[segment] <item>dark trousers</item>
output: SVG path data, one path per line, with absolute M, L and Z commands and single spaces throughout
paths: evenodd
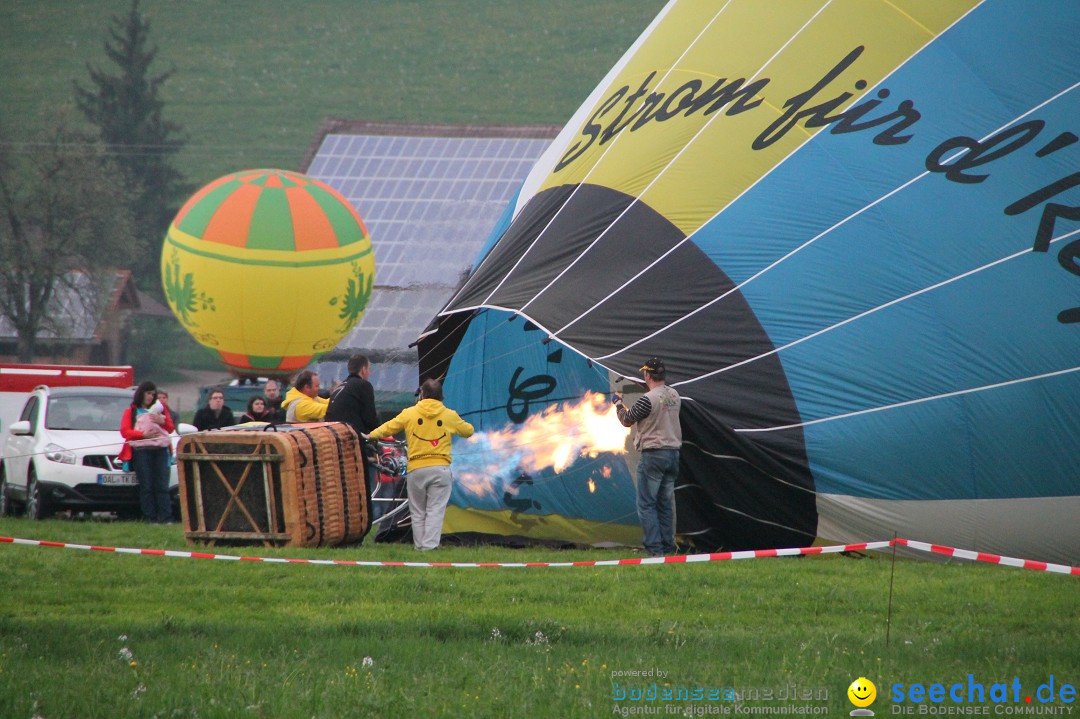
M 653 556 L 671 555 L 676 551 L 674 520 L 674 485 L 679 473 L 680 452 L 676 449 L 643 450 L 638 465 L 637 508 L 643 529 L 645 549 Z
M 165 447 L 133 448 L 132 464 L 138 481 L 141 510 L 146 521 L 162 523 L 172 520 L 172 509 L 169 491 L 169 483 L 170 451 Z

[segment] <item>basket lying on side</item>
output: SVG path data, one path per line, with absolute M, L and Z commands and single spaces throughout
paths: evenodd
M 355 431 L 343 423 L 310 423 L 206 432 L 182 437 L 177 453 L 181 510 L 186 537 L 189 543 L 310 547 L 361 542 L 370 526 L 361 449 Z

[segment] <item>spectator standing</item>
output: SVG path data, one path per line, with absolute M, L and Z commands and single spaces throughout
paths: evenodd
M 153 523 L 166 523 L 172 521 L 172 510 L 169 492 L 169 473 L 171 446 L 168 436 L 175 428 L 170 417 L 165 412 L 150 412 L 151 408 L 159 409 L 161 405 L 154 406 L 157 400 L 156 386 L 153 382 L 144 381 L 136 389 L 131 405 L 125 410 L 120 422 L 120 430 L 125 442 L 120 455 L 120 460 L 130 463 L 135 472 L 139 488 L 140 505 L 145 521 Z M 158 426 L 158 431 L 152 431 L 148 425 Z
M 358 354 L 352 356 L 348 362 L 348 376 L 343 383 L 339 384 L 331 394 L 325 417 L 328 421 L 340 421 L 348 424 L 360 435 L 367 435 L 379 424 L 376 411 L 373 386 L 370 381 L 371 365 L 366 356 Z
M 319 396 L 320 384 L 319 374 L 307 369 L 298 375 L 293 386 L 286 395 L 281 407 L 286 411 L 286 422 L 297 422 L 318 421 L 325 418 L 329 400 Z
M 326 421 L 336 421 L 343 422 L 351 426 L 361 439 L 369 434 L 379 423 L 375 406 L 374 391 L 370 380 L 371 364 L 368 358 L 361 354 L 354 354 L 347 363 L 348 375 L 344 382 L 335 387 L 331 395 L 325 417 Z M 365 481 L 367 496 L 371 498 L 377 483 L 374 466 L 364 457 Z M 369 513 L 373 521 L 382 514 L 372 505 Z
M 239 418 L 239 423 L 256 422 L 268 422 L 269 411 L 267 410 L 265 398 L 256 395 L 249 398 L 247 405 L 247 411 Z
M 231 409 L 225 406 L 225 394 L 222 388 L 214 388 L 210 393 L 207 405 L 196 412 L 193 421 L 194 426 L 201 431 L 215 430 L 234 425 L 235 419 Z
M 268 416 L 266 421 L 276 423 L 281 423 L 285 421 L 285 412 L 282 408 L 281 386 L 277 379 L 270 378 L 265 384 L 264 391 Z
M 666 385 L 666 368 L 661 358 L 651 357 L 641 368 L 648 391 L 628 410 L 624 405 L 620 395 L 613 396 L 618 418 L 623 426 L 632 428 L 631 436 L 634 446 L 641 454 L 637 472 L 637 509 L 643 530 L 645 548 L 651 556 L 664 556 L 676 552 L 674 525 L 674 486 L 679 470 L 682 435 L 679 417 L 681 401 L 677 391 Z
M 475 429 L 453 410 L 444 406 L 442 386 L 437 380 L 430 379 L 421 384 L 418 404 L 404 410 L 396 417 L 374 429 L 369 435 L 375 439 L 381 439 L 405 431 L 408 450 L 407 487 L 414 546 L 418 550 L 425 551 L 438 548 L 441 540 L 442 526 L 452 487 L 451 460 L 451 447 L 453 434 L 468 439 Z

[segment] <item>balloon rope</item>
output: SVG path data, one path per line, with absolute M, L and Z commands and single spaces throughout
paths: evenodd
M 485 356 L 478 362 L 468 366 L 454 368 L 454 373 L 462 373 L 477 369 L 489 363 L 508 357 L 520 354 L 521 348 L 515 348 L 501 354 L 493 356 Z M 454 354 L 476 345 L 501 328 L 500 319 L 493 319 L 489 327 L 458 347 Z M 570 345 L 560 342 L 559 345 L 581 356 L 593 364 L 591 369 L 607 380 L 606 372 L 619 373 L 605 365 L 594 360 Z M 451 336 L 448 332 L 437 344 L 419 357 L 418 362 L 422 363 L 429 356 Z M 520 315 L 526 320 L 537 326 L 539 330 L 546 333 L 547 330 L 525 315 Z M 495 308 L 484 307 L 479 311 L 477 316 L 488 311 Z
M 623 133 L 619 134 L 608 145 L 608 146 L 588 170 L 580 182 L 576 185 L 574 189 L 552 216 L 547 223 L 508 271 L 480 304 L 479 306 L 486 306 L 494 295 L 514 272 L 524 259 L 532 250 L 577 194 L 580 189 L 598 168 L 606 157 L 619 142 Z M 702 38 L 708 30 L 717 19 L 726 9 L 732 0 L 728 0 L 725 4 L 702 29 L 683 51 L 681 55 L 677 58 L 665 72 L 663 76 L 657 84 L 662 84 L 675 70 L 678 65 Z M 469 284 L 472 279 L 472 276 L 454 296 L 448 306 L 456 300 Z M 477 307 L 466 307 L 457 309 L 461 310 L 475 309 Z M 603 231 L 606 232 L 614 223 L 614 222 Z M 629 208 L 629 207 L 620 214 L 620 218 Z M 709 120 L 706 126 L 715 118 L 715 116 Z M 489 253 L 485 261 L 494 253 Z M 599 240 L 599 236 L 592 244 Z M 540 295 L 538 293 L 533 299 Z M 547 289 L 546 286 L 542 292 Z M 637 202 L 636 198 L 633 202 Z M 474 273 L 473 277 L 477 275 Z
M 597 169 L 607 155 L 620 139 L 617 135 L 586 174 L 584 179 L 570 194 L 537 236 L 481 304 L 471 307 L 457 308 L 454 312 L 495 308 L 489 304 L 491 299 L 535 246 L 574 197 L 581 186 Z M 523 305 L 518 311 L 523 310 L 545 292 L 600 241 L 606 234 L 640 199 L 635 198 L 577 257 L 542 289 Z M 727 8 L 731 0 L 729 0 L 711 19 L 665 73 L 657 85 L 658 88 L 674 71 L 678 64 L 690 51 Z M 786 41 L 759 69 L 750 79 L 752 81 L 799 35 L 817 18 L 833 0 L 829 0 L 814 13 L 799 30 Z M 695 135 L 656 175 L 642 193 L 652 187 L 719 115 L 719 113 L 709 119 Z M 489 252 L 471 276 L 454 295 L 446 306 L 449 307 L 462 293 L 493 253 Z M 650 266 L 650 268 L 680 246 L 688 237 L 681 241 Z M 421 361 L 445 341 L 445 337 L 434 347 L 423 355 Z M 473 341 L 478 341 L 486 337 L 492 330 L 490 329 Z M 594 309 L 616 293 L 613 293 L 589 310 Z M 548 330 L 549 336 L 554 337 L 557 333 L 552 333 Z M 503 308 L 509 311 L 516 311 L 511 308 Z M 567 328 L 566 324 L 559 332 Z M 580 316 L 570 323 L 576 322 Z
M 929 174 L 927 171 L 898 187 L 848 216 L 773 262 L 717 297 L 693 310 L 663 327 L 613 352 L 603 355 L 599 359 L 605 359 L 624 352 L 663 333 L 699 313 L 705 310 L 733 294 L 823 237 L 838 228 Z
M 865 311 L 782 346 L 761 354 L 692 378 L 673 383 L 672 386 L 690 384 L 767 357 L 823 335 L 827 333 L 882 310 L 976 274 L 982 271 L 1014 259 L 1031 255 L 1031 250 L 1026 248 L 1023 250 L 922 289 L 910 293 Z M 1080 233 L 1078 229 L 1053 239 L 1048 245 L 1071 237 Z
M 784 524 L 751 515 L 741 510 L 726 506 L 719 503 L 713 502 L 713 505 L 720 509 L 760 523 L 765 524 L 796 533 L 801 534 L 809 538 L 816 538 L 816 533 L 788 526 Z
M 841 414 L 787 425 L 762 428 L 734 428 L 733 431 L 748 434 L 791 429 L 888 410 L 906 407 L 927 402 L 1002 388 L 1026 382 L 1047 379 L 1065 375 L 1080 371 L 1080 366 L 979 386 L 905 401 Z
M 717 459 L 738 461 L 749 465 L 769 479 L 815 496 L 822 494 L 814 489 L 800 485 L 768 473 L 755 466 L 746 458 L 736 455 L 723 455 L 711 452 L 704 447 L 692 441 L 684 440 L 682 445 L 692 447 L 704 454 Z
M 634 206 L 640 202 L 642 197 L 666 174 L 689 149 L 708 129 L 717 118 L 722 117 L 724 113 L 716 112 L 702 126 L 675 154 L 653 178 L 646 187 L 637 194 L 629 205 L 576 257 L 528 301 L 521 307 L 522 311 L 548 290 L 585 256 Z M 828 0 L 758 69 L 749 79 L 751 83 L 819 16 L 833 0 Z M 658 88 L 670 74 L 678 63 L 708 29 L 709 25 L 716 20 L 720 12 L 713 19 L 691 44 L 679 59 L 657 84 Z M 606 151 L 590 171 L 589 175 L 597 167 L 607 154 Z M 676 248 L 672 248 L 667 255 Z M 504 277 L 503 282 L 508 278 Z
M 501 328 L 498 320 L 493 320 L 484 332 L 479 332 L 466 342 L 458 346 L 455 353 L 476 345 Z M 418 363 L 421 363 L 448 340 L 452 333 L 446 333 L 443 338 L 427 351 L 418 357 Z M 494 309 L 512 312 L 514 311 L 497 307 L 483 307 L 470 310 L 476 312 L 476 318 Z M 533 323 L 541 331 L 547 333 L 546 329 L 527 316 L 521 315 L 528 321 Z M 517 353 L 521 350 L 513 350 L 513 351 L 487 360 L 497 359 Z M 466 368 L 473 369 L 481 364 Z M 516 317 L 510 317 L 507 321 L 515 319 Z
M 437 343 L 428 350 L 422 354 L 418 354 L 418 364 L 421 363 L 432 354 L 448 340 L 453 334 L 447 331 Z M 472 339 L 464 345 L 459 345 L 458 350 L 471 346 L 488 335 L 494 329 L 492 328 L 483 333 L 478 337 Z M 489 308 L 483 308 L 476 311 L 474 319 L 486 313 Z
M 929 171 L 925 171 L 851 214 L 770 264 L 726 292 L 678 319 L 642 338 L 613 352 L 601 356 L 595 359 L 603 360 L 622 353 L 635 346 L 653 338 L 722 300 L 760 277 L 848 222 L 931 174 Z M 983 137 L 979 142 L 983 142 L 1079 87 L 1079 82 L 1052 96 Z M 966 151 L 962 149 L 942 161 L 947 165 Z M 707 226 L 711 220 L 701 226 Z M 721 210 L 712 219 L 720 214 Z
M 840 226 L 921 179 L 930 173 L 925 172 L 900 186 L 834 225 L 725 293 L 668 325 L 616 351 L 590 359 L 603 366 L 603 360 L 608 359 L 658 335 L 728 296 Z M 1026 250 L 907 295 L 871 309 L 816 332 L 782 347 L 726 367 L 672 384 L 677 385 L 688 384 L 761 359 L 845 325 L 880 310 L 950 283 L 1005 261 L 1027 254 Z M 638 273 L 620 288 L 618 288 L 588 310 L 549 336 L 554 337 L 608 300 L 647 271 L 658 265 L 660 261 L 684 242 L 692 238 L 692 234 Z M 986 136 L 983 140 L 990 137 L 1076 89 L 1080 86 L 1078 82 L 1052 96 Z M 483 340 L 497 328 L 493 325 L 482 334 L 470 340 L 466 347 Z M 448 335 L 421 357 L 421 361 L 446 341 Z M 1072 236 L 1077 232 L 1072 232 L 1051 240 L 1056 242 Z M 963 152 L 959 151 L 944 161 L 948 163 Z M 507 355 L 501 355 L 492 359 L 499 359 Z M 468 367 L 460 371 L 465 371 L 476 367 Z M 530 318 L 534 324 L 540 325 Z

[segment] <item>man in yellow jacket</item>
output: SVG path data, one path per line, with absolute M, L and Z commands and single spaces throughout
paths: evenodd
M 439 547 L 445 513 L 452 489 L 451 461 L 451 446 L 453 434 L 468 439 L 475 429 L 453 410 L 444 406 L 441 382 L 429 378 L 420 386 L 420 400 L 412 407 L 405 409 L 396 417 L 373 430 L 369 436 L 379 440 L 405 431 L 408 451 L 407 486 L 414 547 L 422 552 Z
M 286 414 L 286 422 L 295 422 L 320 421 L 324 419 L 328 406 L 329 400 L 318 396 L 320 382 L 318 374 L 306 369 L 297 376 L 293 386 L 288 392 L 281 405 Z

